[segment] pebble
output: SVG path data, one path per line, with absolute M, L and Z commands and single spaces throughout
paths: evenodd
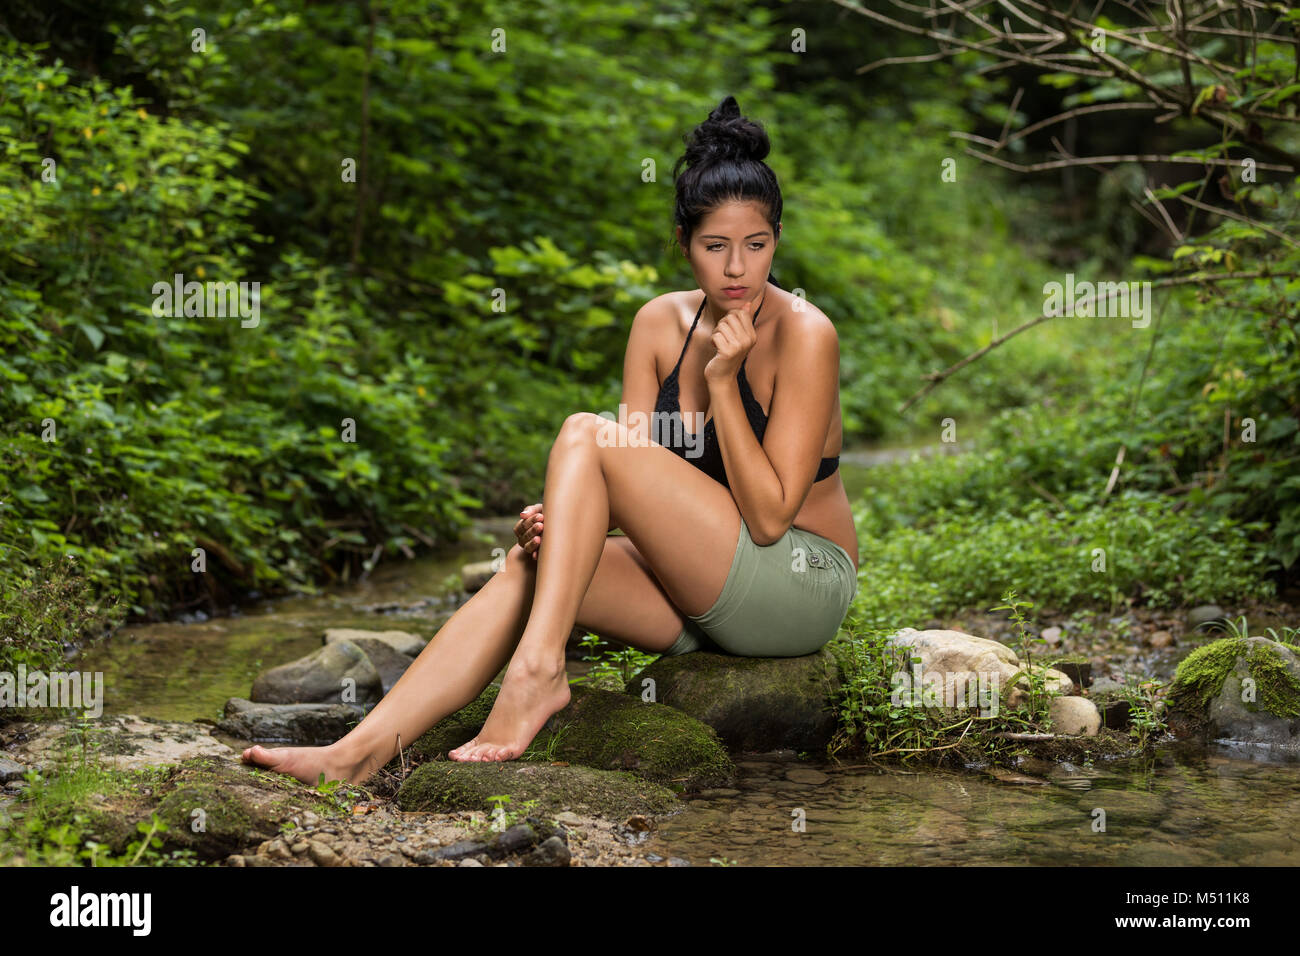
M 474 858 L 464 858 L 456 865 L 463 867 L 481 867 L 484 865 Z
M 1172 634 L 1167 631 L 1161 630 L 1152 633 L 1149 640 L 1150 644 L 1153 648 L 1166 648 L 1171 646 L 1175 643 Z
M 332 848 L 319 841 L 312 841 L 309 846 L 308 855 L 318 866 L 327 867 L 332 867 L 340 865 L 342 861 Z

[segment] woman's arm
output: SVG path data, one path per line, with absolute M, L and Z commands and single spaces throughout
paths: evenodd
M 814 310 L 789 315 L 783 323 L 776 351 L 780 357 L 763 445 L 759 443 L 748 422 L 736 377 L 709 383 L 710 401 L 718 440 L 731 491 L 756 543 L 762 546 L 774 543 L 788 530 L 812 487 L 830 426 L 838 387 L 839 354 L 837 333 L 828 318 Z

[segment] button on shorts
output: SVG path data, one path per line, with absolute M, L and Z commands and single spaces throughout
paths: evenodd
M 790 657 L 812 654 L 836 636 L 857 590 L 857 573 L 850 555 L 839 545 L 822 536 L 792 527 L 772 545 L 760 546 L 755 543 L 742 516 L 737 546 L 723 589 L 715 604 L 700 615 L 690 615 L 679 637 L 663 655 L 672 656 L 698 650 L 752 657 Z

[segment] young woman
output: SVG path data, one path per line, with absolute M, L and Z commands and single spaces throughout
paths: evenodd
M 543 501 L 522 511 L 504 567 L 445 623 L 384 699 L 346 736 L 328 747 L 245 750 L 243 759 L 314 783 L 320 774 L 354 783 L 363 781 L 436 722 L 471 702 L 508 662 L 499 696 L 481 733 L 448 755 L 459 761 L 506 760 L 520 756 L 549 717 L 570 701 L 564 646 L 574 625 L 653 654 L 679 654 L 702 648 L 742 656 L 793 656 L 813 653 L 836 634 L 857 588 L 858 545 L 851 510 L 838 470 L 841 427 L 838 393 L 838 337 L 829 319 L 805 300 L 779 288 L 769 274 L 781 226 L 782 199 L 774 172 L 762 161 L 769 151 L 768 135 L 728 96 L 695 131 L 674 170 L 676 238 L 700 288 L 661 295 L 643 306 L 634 319 L 625 356 L 622 421 L 584 412 L 567 417 L 549 453 Z M 638 412 L 652 421 L 652 441 L 628 424 Z

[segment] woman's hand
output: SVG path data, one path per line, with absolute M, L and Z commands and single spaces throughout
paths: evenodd
M 725 382 L 736 377 L 741 364 L 757 340 L 753 319 L 757 307 L 758 297 L 729 311 L 722 317 L 714 331 L 711 339 L 716 353 L 709 361 L 704 371 L 707 382 Z
M 531 554 L 533 560 L 537 560 L 539 550 L 541 543 L 541 536 L 543 521 L 541 502 L 528 506 L 520 512 L 521 517 L 514 527 L 514 532 L 520 545 L 527 554 Z

